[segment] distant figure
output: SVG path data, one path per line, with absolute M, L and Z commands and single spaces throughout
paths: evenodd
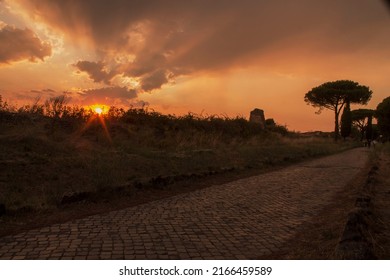
M 260 109 L 256 108 L 254 110 L 250 112 L 250 116 L 249 121 L 254 123 L 258 123 L 261 127 L 263 129 L 265 129 L 265 120 L 264 111 Z

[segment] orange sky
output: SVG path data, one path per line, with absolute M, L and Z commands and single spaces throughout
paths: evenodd
M 62 0 L 0 0 L 0 94 L 6 99 L 19 105 L 30 102 L 39 95 L 43 99 L 66 92 L 72 103 L 88 105 L 95 103 L 123 106 L 146 104 L 162 113 L 183 114 L 188 112 L 248 117 L 249 111 L 256 107 L 264 109 L 266 118 L 274 118 L 278 123 L 298 131 L 319 130 L 331 131 L 333 127 L 333 113 L 325 111 L 320 115 L 313 114 L 317 110 L 303 102 L 304 94 L 312 88 L 328 81 L 350 79 L 373 89 L 373 97 L 367 107 L 373 108 L 390 94 L 390 12 L 384 1 L 366 0 L 321 1 L 313 0 L 282 1 L 234 0 L 161 1 L 89 0 L 80 1 Z

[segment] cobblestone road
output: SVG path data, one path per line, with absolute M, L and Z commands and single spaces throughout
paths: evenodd
M 257 259 L 279 251 L 296 232 L 302 223 L 314 217 L 326 205 L 330 203 L 335 196 L 363 167 L 368 157 L 367 149 L 359 148 L 335 155 L 295 165 L 276 171 L 224 184 L 118 211 L 88 217 L 65 223 L 28 231 L 17 235 L 0 238 L 0 259 Z

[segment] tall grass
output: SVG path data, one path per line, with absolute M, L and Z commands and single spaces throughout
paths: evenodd
M 287 164 L 312 157 L 336 152 L 350 147 L 350 142 L 334 143 L 331 139 L 323 138 L 303 139 L 292 133 L 288 132 L 286 128 L 273 123 L 264 130 L 257 125 L 241 117 L 232 118 L 215 116 L 203 116 L 190 113 L 184 116 L 164 115 L 146 108 L 133 108 L 126 110 L 112 106 L 106 115 L 100 117 L 90 110 L 80 107 L 66 105 L 66 99 L 50 99 L 43 104 L 35 103 L 18 109 L 12 108 L 1 100 L 0 109 L 0 201 L 8 211 L 22 209 L 45 209 L 58 207 L 65 196 L 80 193 L 90 193 L 114 190 L 119 187 L 125 187 L 130 191 L 141 183 L 155 183 L 157 178 L 184 178 L 188 175 L 210 174 L 252 168 L 260 169 Z

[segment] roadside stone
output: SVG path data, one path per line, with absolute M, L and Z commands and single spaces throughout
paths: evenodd
M 255 123 L 259 124 L 262 129 L 266 128 L 265 127 L 265 120 L 264 111 L 260 109 L 256 108 L 250 112 L 250 116 L 249 121 Z

